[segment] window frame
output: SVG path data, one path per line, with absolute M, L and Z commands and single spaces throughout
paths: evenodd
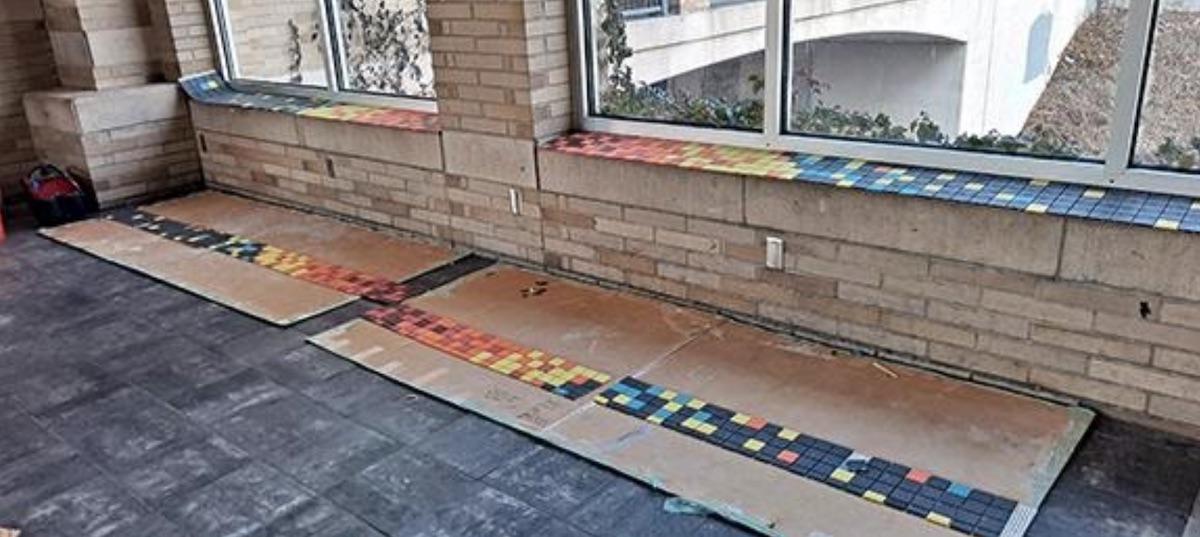
M 341 13 L 334 5 L 335 0 L 314 0 L 321 15 L 319 19 L 323 52 L 323 62 L 327 83 L 325 87 L 303 85 L 243 78 L 240 73 L 232 31 L 227 0 L 206 0 L 218 61 L 218 72 L 237 91 L 254 92 L 320 99 L 337 103 L 408 109 L 428 113 L 438 113 L 437 99 L 366 92 L 347 88 L 346 83 L 348 75 L 344 59 Z
M 571 24 L 574 34 L 576 80 L 576 112 L 580 128 L 587 130 L 823 155 L 963 172 L 1025 177 L 1094 186 L 1200 197 L 1200 172 L 1139 166 L 1134 159 L 1138 123 L 1150 63 L 1155 27 L 1161 0 L 1131 0 L 1118 67 L 1115 103 L 1108 122 L 1111 130 L 1108 148 L 1099 160 L 1088 161 L 900 144 L 890 142 L 789 133 L 785 132 L 790 81 L 785 78 L 789 40 L 786 27 L 789 0 L 766 0 L 764 71 L 764 123 L 761 131 L 742 131 L 601 116 L 594 111 L 598 101 L 594 80 L 598 75 L 591 20 L 593 0 L 573 0 Z

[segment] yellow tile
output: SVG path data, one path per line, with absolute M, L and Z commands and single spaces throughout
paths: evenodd
M 1049 209 L 1048 205 L 1040 203 L 1035 203 L 1026 207 L 1025 211 L 1027 212 L 1040 214 L 1044 213 Z
M 665 404 L 663 407 L 670 412 L 676 412 L 682 408 L 680 404 L 672 401 Z
M 603 405 L 607 405 L 610 401 L 608 398 L 602 395 L 599 395 L 595 396 L 594 401 L 598 404 Z
M 686 428 L 691 429 L 695 429 L 704 422 L 692 418 L 688 418 L 681 424 Z
M 717 430 L 717 427 L 711 424 L 704 423 L 698 427 L 697 430 L 704 434 L 709 435 L 713 433 Z
M 983 189 L 984 185 L 980 183 L 969 183 L 964 186 L 964 190 L 971 191 L 979 191 Z
M 1102 189 L 1094 189 L 1089 189 L 1084 192 L 1083 195 L 1084 198 L 1097 199 L 1104 197 L 1106 193 L 1106 191 Z
M 751 416 L 740 413 L 737 413 L 730 419 L 735 423 L 742 425 L 746 424 L 751 418 Z
M 1175 220 L 1159 218 L 1154 225 L 1155 228 L 1169 230 L 1178 230 L 1180 222 Z
M 843 482 L 849 482 L 855 477 L 855 473 L 849 471 L 842 468 L 838 468 L 830 475 L 834 479 Z
M 672 390 L 668 389 L 663 391 L 659 394 L 659 398 L 669 401 L 671 401 L 678 393 Z
M 698 410 L 704 407 L 706 403 L 704 401 L 694 398 L 689 400 L 686 406 L 689 408 Z
M 619 404 L 624 405 L 628 404 L 632 400 L 627 395 L 623 394 L 618 394 L 614 399 L 615 402 Z
M 763 448 L 766 445 L 763 442 L 753 438 L 744 441 L 743 447 L 753 451 L 757 451 Z
M 882 503 L 887 499 L 884 495 L 877 492 L 872 491 L 868 491 L 863 494 L 863 498 L 864 498 L 875 503 Z
M 595 380 L 602 384 L 609 382 L 612 378 L 608 375 L 603 373 L 599 373 L 593 377 Z
M 941 526 L 946 527 L 950 527 L 951 523 L 951 519 L 943 515 L 934 512 L 930 512 L 926 517 L 928 521 Z
M 656 424 L 661 424 L 663 421 L 663 419 L 655 415 L 650 415 L 650 416 L 646 418 L 646 420 Z
M 1043 187 L 1047 186 L 1051 183 L 1045 179 L 1035 179 L 1030 182 L 1030 186 Z
M 778 437 L 786 440 L 791 441 L 795 440 L 799 435 L 798 431 L 793 430 L 784 428 L 778 433 Z

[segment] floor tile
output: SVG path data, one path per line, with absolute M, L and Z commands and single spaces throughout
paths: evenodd
M 0 469 L 0 522 L 10 523 L 23 521 L 29 509 L 40 501 L 69 489 L 87 480 L 101 475 L 99 469 L 87 463 L 74 450 L 62 445 L 36 452 L 11 462 Z
M 198 537 L 234 537 L 248 535 L 297 509 L 312 497 L 309 493 L 276 470 L 258 463 L 253 463 L 229 474 L 195 491 L 168 500 L 164 512 L 167 517 Z
M 1186 523 L 1186 517 L 1128 501 L 1125 497 L 1087 486 L 1081 482 L 1065 481 L 1058 484 L 1043 505 L 1025 537 L 1180 537 Z
M 1109 420 L 1101 419 L 1086 444 L 1078 449 L 1066 471 L 1070 474 L 1077 474 L 1089 486 L 1174 513 L 1185 515 L 1191 512 L 1193 501 L 1200 492 L 1200 443 L 1134 426 L 1114 423 Z
M 538 444 L 535 440 L 506 427 L 472 414 L 467 414 L 434 433 L 417 447 L 438 460 L 472 477 L 480 478 L 507 462 L 537 448 Z
M 296 389 L 301 390 L 313 384 L 327 379 L 339 373 L 357 367 L 352 363 L 314 345 L 305 345 L 285 354 L 275 356 L 261 362 L 258 367 L 265 375 L 280 384 Z
M 247 408 L 268 403 L 268 402 L 293 395 L 292 391 L 268 379 L 261 371 L 250 369 L 178 396 L 170 403 L 190 417 L 204 423 L 209 423 L 228 416 Z
M 253 534 L 253 537 L 379 537 L 383 535 L 364 522 L 328 501 L 311 499 Z
M 539 535 L 539 523 L 545 520 L 536 509 L 505 493 L 486 487 L 480 487 L 469 495 L 461 496 L 430 510 L 422 512 L 418 518 L 404 527 L 400 535 L 429 536 L 516 537 Z
M 461 411 L 449 405 L 433 399 L 368 371 L 356 368 L 344 372 L 304 390 L 309 396 L 350 417 L 361 423 L 405 444 L 414 444 L 463 415 Z
M 280 449 L 286 446 L 305 441 L 311 442 L 328 434 L 353 431 L 358 425 L 300 395 L 293 394 L 245 408 L 212 424 L 214 430 L 237 445 L 253 454 L 259 455 Z
M 132 467 L 178 445 L 192 442 L 207 436 L 202 430 L 180 413 L 136 388 L 123 387 L 93 401 L 46 418 L 47 427 L 99 464 L 116 469 Z
M 539 447 L 493 471 L 484 480 L 491 485 L 529 503 L 537 508 L 558 516 L 567 516 L 573 513 L 603 490 L 613 485 L 618 479 L 616 475 L 575 456 L 551 448 Z
M 13 376 L 5 382 L 5 386 L 27 412 L 34 414 L 40 413 L 89 395 L 94 395 L 114 389 L 120 384 L 120 380 L 92 364 L 84 362 L 37 367 L 31 370 L 23 370 L 15 371 Z
M 663 503 L 669 496 L 649 489 L 643 485 L 629 481 L 620 480 L 607 487 L 579 508 L 568 520 L 588 532 L 598 536 L 638 535 L 655 536 L 686 536 L 694 534 L 707 519 L 702 516 L 671 514 L 663 510 Z
M 314 438 L 306 438 L 270 451 L 264 456 L 268 461 L 309 488 L 318 491 L 322 491 L 345 480 L 395 451 L 400 446 L 380 434 L 355 424 L 347 423 L 340 427 L 334 427 L 316 434 Z
M 158 515 L 147 510 L 118 486 L 105 478 L 97 477 L 46 499 L 31 509 L 31 514 L 23 521 L 22 530 L 30 535 L 56 535 L 76 537 L 125 537 L 133 535 L 155 535 L 146 531 L 153 529 L 157 532 L 167 531 L 170 525 Z
M 167 451 L 129 471 L 117 475 L 118 479 L 135 495 L 148 504 L 156 506 L 169 497 L 188 493 L 242 467 L 249 462 L 248 454 L 222 438 L 213 436 L 189 445 L 183 445 Z
M 144 369 L 128 378 L 130 382 L 166 401 L 174 401 L 189 392 L 231 376 L 245 368 L 196 343 L 181 344 L 176 353 L 162 355 Z
M 469 497 L 484 486 L 449 467 L 423 456 L 401 450 L 367 469 L 357 476 L 330 489 L 326 494 L 332 501 L 389 534 L 404 534 L 403 530 L 426 514 L 455 505 L 463 498 Z
M 53 446 L 62 445 L 61 441 L 48 433 L 30 417 L 21 413 L 17 413 L 0 417 L 0 468 L 30 454 L 43 451 Z

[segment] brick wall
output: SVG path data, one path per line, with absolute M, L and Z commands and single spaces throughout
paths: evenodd
M 150 13 L 162 52 L 160 56 L 163 71 L 168 80 L 176 80 L 182 76 L 216 69 L 217 61 L 212 41 L 208 15 L 203 0 L 149 0 Z
M 535 186 L 522 187 L 445 171 L 438 134 L 394 131 L 260 112 L 193 106 L 193 114 L 205 145 L 204 167 L 209 183 L 394 229 L 717 308 L 967 376 L 1039 388 L 1088 400 L 1105 408 L 1200 425 L 1200 288 L 1188 268 L 1200 263 L 1200 242 L 1190 235 L 803 184 L 690 171 L 539 151 Z M 786 269 L 766 270 L 764 240 L 771 235 L 785 240 Z M 516 188 L 522 199 L 521 216 L 509 213 L 509 188 Z
M 37 0 L 8 0 L 0 9 L 0 195 L 7 195 L 19 190 L 19 178 L 37 162 L 22 107 L 22 95 L 29 91 L 54 87 L 57 83 L 49 40 L 43 24 L 43 13 Z

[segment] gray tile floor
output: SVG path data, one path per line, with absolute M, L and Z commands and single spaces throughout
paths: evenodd
M 717 519 L 665 513 L 664 495 L 576 457 L 405 388 L 304 344 L 304 337 L 358 314 L 356 305 L 285 330 L 277 329 L 19 230 L 0 246 L 0 524 L 24 529 L 23 536 L 348 536 L 352 535 L 491 536 L 733 536 L 747 533 Z M 1200 486 L 1200 447 L 1194 442 L 1125 423 L 1101 420 L 1050 496 L 1029 536 L 1181 537 Z

